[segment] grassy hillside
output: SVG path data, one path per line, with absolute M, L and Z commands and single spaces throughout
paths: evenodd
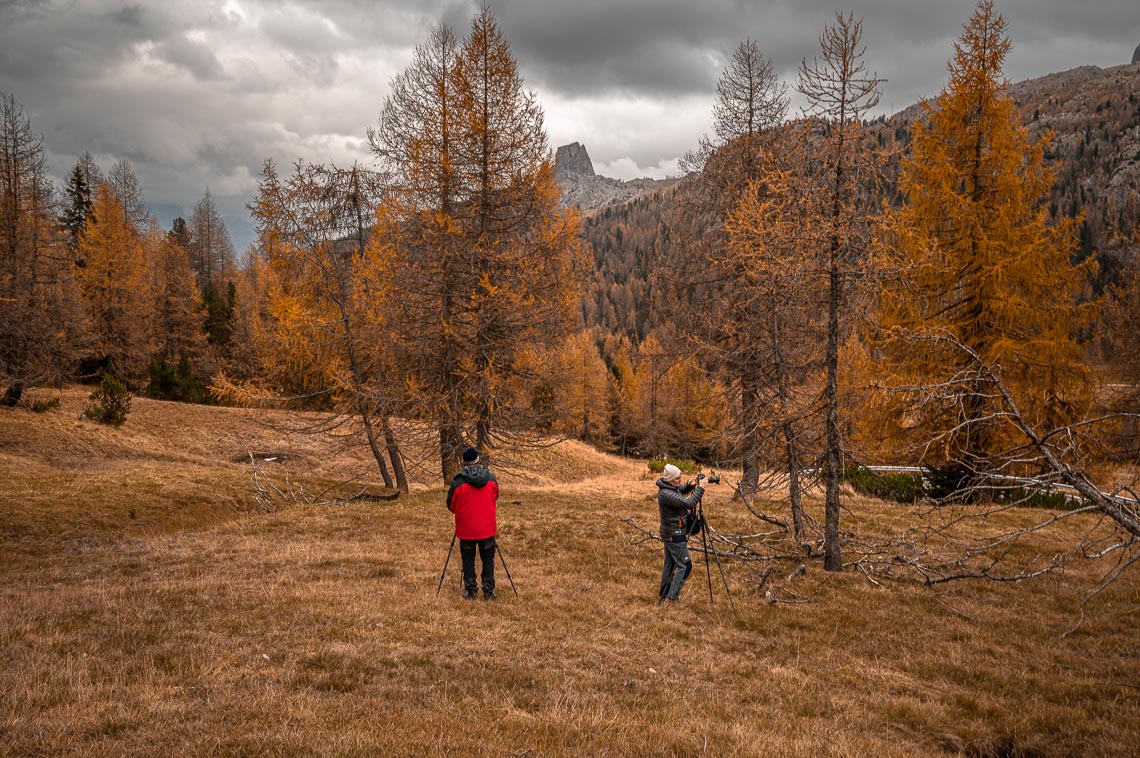
M 692 755 L 1123 755 L 1140 753 L 1140 579 L 1134 571 L 1091 604 L 1081 629 L 1061 640 L 1077 618 L 1077 605 L 1108 567 L 1080 560 L 1061 573 L 1020 585 L 959 583 L 934 590 L 905 583 L 874 584 L 857 571 L 828 576 L 810 561 L 805 575 L 779 582 L 809 603 L 769 605 L 757 587 L 759 568 L 733 563 L 727 567 L 740 618 L 734 620 L 719 584 L 710 599 L 701 557 L 677 608 L 655 605 L 661 550 L 621 519 L 655 530 L 655 488 L 644 466 L 569 445 L 514 456 L 501 472 L 500 538 L 520 596 L 516 600 L 499 566 L 502 600 L 472 603 L 460 599 L 458 554 L 453 555 L 442 594 L 434 595 L 452 531 L 439 488 L 425 470 L 411 495 L 392 502 L 287 506 L 265 513 L 252 498 L 248 451 L 285 453 L 287 460 L 261 465 L 276 480 L 313 493 L 356 475 L 376 483 L 365 450 L 291 431 L 285 417 L 245 410 L 193 407 L 137 399 L 126 426 L 114 430 L 79 420 L 84 394 L 66 391 L 61 409 L 37 415 L 23 409 L 0 410 L 0 754 L 429 754 L 482 750 L 488 754 Z M 721 487 L 705 498 L 710 516 L 723 531 L 761 531 Z M 912 510 L 850 496 L 849 523 L 880 524 L 913 517 Z M 1039 538 L 1042 553 L 1089 526 L 1087 521 Z M 800 562 L 780 563 L 783 578 Z

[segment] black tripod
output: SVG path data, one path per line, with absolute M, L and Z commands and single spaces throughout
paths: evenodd
M 506 573 L 516 599 L 518 594 L 515 584 L 505 561 L 501 547 L 496 537 L 495 544 L 495 550 Z M 437 586 L 437 597 L 441 589 L 452 552 L 456 541 L 457 535 L 453 532 L 453 538 L 449 547 L 439 582 Z
M 731 608 L 735 617 L 739 619 L 732 596 L 727 583 L 726 575 L 716 550 L 708 536 L 709 532 L 708 522 L 704 514 L 702 503 L 698 502 L 696 514 L 699 523 L 702 545 L 705 555 L 706 573 L 710 598 L 710 603 L 714 602 L 713 597 L 711 574 L 708 558 L 710 551 L 716 561 Z

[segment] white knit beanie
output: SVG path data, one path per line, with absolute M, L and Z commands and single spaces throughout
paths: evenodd
M 667 482 L 673 481 L 681 476 L 681 472 L 679 468 L 672 464 L 666 464 L 663 470 L 663 474 L 662 478 Z

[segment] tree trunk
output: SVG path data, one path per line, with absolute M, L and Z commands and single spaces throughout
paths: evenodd
M 480 407 L 477 415 L 476 428 L 476 447 L 481 451 L 487 452 L 492 448 L 491 436 L 490 412 L 485 402 L 480 402 Z
M 19 402 L 22 396 L 24 388 L 24 383 L 20 380 L 12 380 L 8 385 L 3 398 L 2 404 L 7 407 L 15 407 Z
M 841 284 L 836 251 L 833 246 L 831 260 L 830 275 L 827 350 L 826 361 L 826 434 L 825 469 L 826 489 L 824 555 L 824 569 L 830 571 L 842 571 L 842 560 L 839 533 L 840 508 L 839 499 L 840 475 L 840 441 L 838 423 L 837 365 L 838 361 L 838 311 L 840 303 Z
M 798 543 L 803 542 L 804 525 L 799 476 L 799 466 L 796 453 L 794 429 L 790 421 L 785 421 L 783 427 L 786 444 L 786 458 L 789 480 L 789 496 L 790 506 L 793 522 L 793 539 Z
M 439 450 L 441 458 L 441 468 L 444 484 L 449 484 L 460 468 L 458 461 L 462 448 L 462 439 L 456 426 L 445 422 L 439 429 Z
M 387 414 L 381 414 L 381 424 L 387 453 L 392 466 L 397 488 L 404 492 L 409 492 L 409 487 L 406 472 L 395 435 L 392 429 Z
M 393 488 L 393 480 L 385 463 L 382 452 L 379 447 L 373 425 L 368 401 L 357 389 L 360 411 L 370 448 L 377 463 L 386 487 Z
M 754 381 L 746 375 L 742 377 L 741 396 L 741 421 L 744 425 L 744 432 L 741 439 L 742 475 L 740 486 L 741 495 L 750 495 L 757 490 L 759 478 L 759 467 L 757 457 L 757 391 Z
M 352 287 L 352 267 L 341 260 L 338 254 L 333 253 L 332 259 L 339 292 L 331 293 L 339 306 L 346 350 L 352 378 L 353 390 L 358 400 L 358 405 L 370 448 L 376 461 L 386 487 L 393 488 L 393 481 L 378 443 L 372 420 L 372 411 L 364 387 L 364 374 L 357 353 L 350 312 L 350 306 L 354 293 Z M 385 419 L 384 425 L 386 432 L 388 425 Z

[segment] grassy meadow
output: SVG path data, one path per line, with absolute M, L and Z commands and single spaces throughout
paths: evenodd
M 655 486 L 643 463 L 605 456 L 575 442 L 515 455 L 499 469 L 501 541 L 519 598 L 498 565 L 499 602 L 461 600 L 457 548 L 438 598 L 435 591 L 452 532 L 442 488 L 424 471 L 410 494 L 391 502 L 357 501 L 334 505 L 285 504 L 269 513 L 254 503 L 248 451 L 280 452 L 289 458 L 259 466 L 275 483 L 314 494 L 349 476 L 378 480 L 366 451 L 331 436 L 300 435 L 278 414 L 135 399 L 129 421 L 117 430 L 80 419 L 86 391 L 69 388 L 56 410 L 0 409 L 0 753 L 8 755 L 129 754 L 414 755 L 480 752 L 491 755 L 1140 756 L 1140 575 L 1134 570 L 1089 604 L 1081 628 L 1062 639 L 1079 618 L 1078 605 L 1111 566 L 1091 560 L 1072 560 L 1063 571 L 1017 585 L 967 582 L 928 588 L 905 582 L 872 582 L 860 573 L 826 574 L 814 560 L 799 577 L 787 579 L 801 561 L 784 561 L 767 583 L 811 602 L 768 604 L 758 584 L 761 565 L 726 564 L 739 618 L 733 617 L 714 565 L 712 602 L 701 555 L 678 607 L 655 604 L 662 549 L 626 522 L 656 530 Z M 914 510 L 848 494 L 845 528 L 903 523 Z M 764 531 L 721 485 L 706 496 L 706 512 L 724 533 Z M 1049 554 L 1092 524 L 1076 520 L 1038 536 L 1029 548 Z

